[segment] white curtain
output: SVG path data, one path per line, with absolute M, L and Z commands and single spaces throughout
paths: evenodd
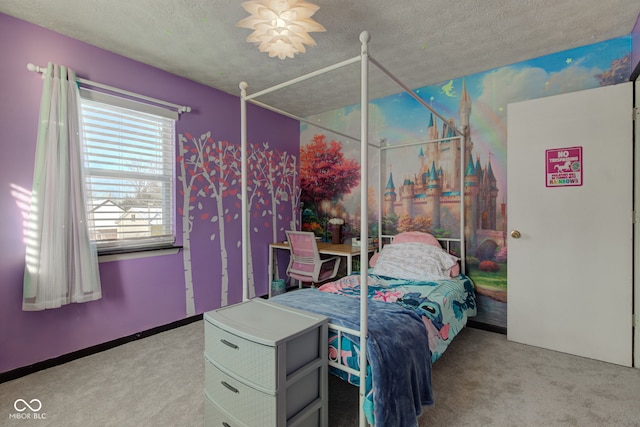
M 101 299 L 101 290 L 96 247 L 90 240 L 86 218 L 84 162 L 81 140 L 80 101 L 75 72 L 65 67 L 49 63 L 43 78 L 44 82 L 41 103 L 32 195 L 26 235 L 26 260 L 23 290 L 23 310 L 28 311 L 55 308 L 73 302 L 84 302 Z

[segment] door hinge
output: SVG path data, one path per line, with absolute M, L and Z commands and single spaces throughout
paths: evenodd
M 632 114 L 632 120 L 640 119 L 640 108 L 637 107 L 633 107 Z
M 638 215 L 636 211 L 632 211 L 632 224 L 635 224 L 639 222 L 639 220 Z
M 639 327 L 640 327 L 638 314 L 633 314 L 632 317 L 632 327 L 638 328 Z

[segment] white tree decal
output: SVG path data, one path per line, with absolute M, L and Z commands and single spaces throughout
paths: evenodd
M 223 141 L 214 142 L 210 131 L 196 138 L 187 133 L 179 135 L 180 152 L 178 158 L 180 173 L 178 179 L 182 184 L 183 205 L 178 210 L 183 217 L 183 237 L 187 316 L 195 315 L 195 301 L 193 289 L 193 278 L 191 262 L 191 234 L 195 220 L 206 221 L 217 225 L 216 231 L 210 235 L 210 241 L 218 241 L 221 259 L 221 292 L 220 307 L 228 304 L 229 285 L 227 244 L 225 234 L 225 225 L 238 220 L 240 207 L 239 200 L 241 196 L 239 189 L 241 171 L 239 146 Z M 296 217 L 299 197 L 298 185 L 296 181 L 297 168 L 296 157 L 284 152 L 269 150 L 269 143 L 264 143 L 262 148 L 257 145 L 250 145 L 250 151 L 247 156 L 248 164 L 247 203 L 249 229 L 254 233 L 258 233 L 265 228 L 272 228 L 273 241 L 277 240 L 278 221 L 290 221 Z M 251 238 L 247 243 L 249 252 L 248 269 L 249 296 L 254 297 L 256 293 L 251 247 Z M 206 212 L 202 202 L 202 198 L 214 198 L 216 209 L 215 214 Z M 285 212 L 285 201 L 291 201 L 291 211 L 286 215 L 278 213 L 278 209 Z M 258 225 L 257 217 L 261 218 L 271 214 L 270 220 Z M 235 202 L 233 212 L 225 204 L 231 197 Z M 198 217 L 193 214 L 196 209 L 202 213 Z M 239 248 L 242 242 L 238 241 L 236 245 Z
M 185 276 L 186 304 L 186 317 L 195 315 L 195 302 L 193 290 L 193 284 L 191 268 L 191 255 L 190 234 L 192 230 L 194 217 L 191 212 L 195 207 L 189 204 L 195 200 L 195 196 L 191 196 L 192 190 L 196 189 L 195 185 L 198 174 L 198 165 L 201 159 L 198 159 L 198 150 L 193 147 L 194 153 L 184 145 L 189 141 L 181 134 L 179 136 L 179 153 L 177 158 L 180 169 L 180 174 L 177 178 L 182 184 L 181 192 L 183 196 L 183 203 L 181 208 L 178 208 L 178 213 L 182 215 L 183 255 L 183 260 Z M 197 146 L 197 140 L 187 133 L 187 137 L 193 139 L 195 147 Z

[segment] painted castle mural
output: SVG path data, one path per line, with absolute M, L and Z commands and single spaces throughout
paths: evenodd
M 370 156 L 369 190 L 370 233 L 377 235 L 378 205 L 382 216 L 380 223 L 383 235 L 412 230 L 427 231 L 439 237 L 456 237 L 460 234 L 458 205 L 462 197 L 465 209 L 466 265 L 468 274 L 474 281 L 479 297 L 477 322 L 506 328 L 507 276 L 507 152 L 507 103 L 520 101 L 619 83 L 627 80 L 631 72 L 629 36 L 615 39 L 448 81 L 414 90 L 417 94 L 447 120 L 440 120 L 405 93 L 370 101 L 370 139 L 385 149 L 379 157 Z M 313 116 L 310 121 L 345 134 L 357 136 L 352 140 L 323 131 L 306 124 L 301 126 L 301 155 L 314 139 L 321 137 L 339 145 L 345 158 L 359 162 L 359 106 L 350 107 Z M 340 215 L 348 225 L 343 239 L 358 235 L 360 189 L 359 185 L 344 194 L 303 208 L 303 226 L 313 224 L 326 238 L 327 230 L 322 225 L 327 218 Z M 466 144 L 463 151 L 460 138 L 455 138 L 454 127 L 464 132 Z M 307 197 L 303 188 L 302 201 Z
M 460 127 L 465 135 L 465 149 L 461 151 L 461 140 L 452 129 L 454 122 L 445 123 L 441 133 L 438 130 L 436 121 L 431 113 L 427 130 L 428 137 L 427 142 L 418 146 L 418 155 L 419 167 L 415 173 L 406 175 L 400 184 L 396 188 L 390 164 L 387 183 L 382 196 L 383 214 L 386 218 L 392 216 L 413 218 L 420 217 L 429 218 L 431 225 L 427 231 L 437 235 L 443 233 L 438 230 L 452 230 L 451 234 L 459 235 L 456 229 L 459 223 L 459 204 L 462 196 L 467 214 L 465 232 L 469 246 L 468 250 L 471 255 L 475 255 L 478 249 L 477 243 L 479 239 L 495 240 L 481 254 L 481 258 L 487 258 L 498 248 L 504 245 L 502 233 L 497 228 L 498 219 L 497 200 L 499 191 L 490 160 L 483 166 L 478 155 L 474 162 L 469 119 L 471 111 L 471 101 L 463 81 L 459 112 L 460 116 Z M 467 159 L 464 174 L 461 175 L 461 158 L 463 154 Z M 461 194 L 461 176 L 463 177 L 464 194 Z

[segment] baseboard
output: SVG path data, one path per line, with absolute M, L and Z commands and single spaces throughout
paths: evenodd
M 84 357 L 104 351 L 127 343 L 148 337 L 156 334 L 187 325 L 202 319 L 204 315 L 200 314 L 195 316 L 190 317 L 131 335 L 93 346 L 27 366 L 15 369 L 11 371 L 0 373 L 0 383 L 7 382 L 33 373 L 69 362 Z
M 471 320 L 468 320 L 467 325 L 468 326 L 474 328 L 502 334 L 505 335 L 507 334 L 507 328 L 505 327 L 494 325 L 479 322 Z

